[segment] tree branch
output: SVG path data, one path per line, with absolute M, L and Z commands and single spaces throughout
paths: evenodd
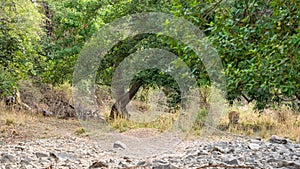
M 253 101 L 254 99 L 255 98 L 251 98 L 249 99 L 242 91 L 241 93 L 243 98 L 249 103 Z

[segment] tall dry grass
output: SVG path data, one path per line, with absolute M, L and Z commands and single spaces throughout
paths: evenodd
M 286 106 L 280 106 L 273 108 L 268 108 L 261 112 L 253 111 L 254 104 L 248 104 L 241 106 L 237 104 L 227 110 L 227 112 L 234 110 L 240 112 L 240 118 L 239 123 L 236 128 L 230 127 L 226 131 L 243 135 L 259 137 L 264 138 L 268 138 L 272 135 L 276 135 L 294 140 L 300 142 L 300 113 Z M 228 123 L 228 118 L 226 113 L 221 119 L 219 127 L 226 126 Z
M 257 137 L 267 138 L 272 135 L 276 135 L 292 139 L 293 140 L 300 141 L 300 114 L 285 106 L 276 107 L 272 109 L 266 109 L 261 113 L 254 111 L 254 104 L 247 104 L 244 102 L 239 102 L 231 106 L 226 106 L 225 113 L 221 114 L 218 122 L 218 128 L 223 131 L 243 135 Z M 136 98 L 129 103 L 127 111 L 135 117 L 136 113 L 138 118 L 129 120 L 118 118 L 110 122 L 110 125 L 121 132 L 138 128 L 152 128 L 157 129 L 162 132 L 171 127 L 176 119 L 176 114 L 168 113 L 166 106 L 166 99 L 162 92 L 156 89 L 150 88 L 143 92 L 139 91 Z M 215 96 L 211 97 L 214 89 L 213 87 L 200 88 L 200 98 L 201 109 L 198 114 L 193 129 L 189 134 L 199 135 L 204 126 L 206 119 L 208 116 L 210 107 L 216 97 Z M 240 112 L 240 119 L 239 123 L 236 127 L 228 126 L 228 112 L 234 110 Z M 111 104 L 102 104 L 103 108 L 102 109 L 105 116 L 108 118 L 113 100 L 108 101 L 104 101 Z M 150 111 L 160 114 L 156 116 L 147 114 L 147 112 L 152 112 Z M 99 98 L 107 98 L 106 96 L 98 97 Z
M 19 110 L 11 109 L 7 109 L 4 102 L 0 102 L 0 122 L 1 126 L 4 125 L 23 125 L 27 123 L 34 122 L 37 120 L 37 116 L 35 116 L 29 111 Z

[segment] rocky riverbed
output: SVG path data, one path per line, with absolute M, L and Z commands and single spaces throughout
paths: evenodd
M 248 139 L 229 141 L 225 141 L 207 142 L 199 140 L 186 142 L 183 142 L 172 151 L 162 154 L 146 158 L 132 157 L 125 156 L 118 152 L 127 147 L 122 142 L 112 143 L 110 150 L 103 150 L 101 146 L 96 142 L 83 138 L 71 137 L 67 137 L 18 142 L 10 144 L 0 140 L 0 167 L 4 169 L 12 168 L 17 169 L 45 168 L 49 169 L 60 168 L 76 169 L 87 168 L 153 168 L 157 169 L 196 168 L 261 168 L 265 169 L 272 168 L 281 168 L 300 169 L 300 145 L 288 140 L 274 136 L 269 140 L 264 141 L 260 139 Z

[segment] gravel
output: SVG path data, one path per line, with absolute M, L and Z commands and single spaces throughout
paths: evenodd
M 255 139 L 211 142 L 197 141 L 183 142 L 173 151 L 145 158 L 138 157 L 128 157 L 118 152 L 125 150 L 127 146 L 120 141 L 111 144 L 111 150 L 104 150 L 99 143 L 87 139 L 74 137 L 43 139 L 32 141 L 20 142 L 11 144 L 3 142 L 0 148 L 0 168 L 7 169 L 16 169 L 20 168 L 22 169 L 45 168 L 49 169 L 54 168 L 70 169 L 93 168 L 148 168 L 159 169 L 206 168 L 253 168 L 270 169 L 275 168 L 300 169 L 300 145 L 288 140 L 273 135 L 270 140 L 265 141 L 260 139 Z

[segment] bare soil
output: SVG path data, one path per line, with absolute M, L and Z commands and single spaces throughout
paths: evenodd
M 79 122 L 76 118 L 60 119 L 59 119 L 55 117 L 40 117 L 38 116 L 33 119 L 35 120 L 25 121 L 20 124 L 16 124 L 12 122 L 12 124 L 8 124 L 6 121 L 2 120 L 0 122 L 0 128 L 1 126 L 0 135 L 0 139 L 5 142 L 9 142 L 12 143 L 16 142 L 33 140 L 38 139 L 57 137 L 57 138 L 62 137 L 74 136 L 75 137 L 82 137 L 84 136 L 77 135 L 75 131 L 77 131 L 75 130 L 81 127 L 81 126 Z

